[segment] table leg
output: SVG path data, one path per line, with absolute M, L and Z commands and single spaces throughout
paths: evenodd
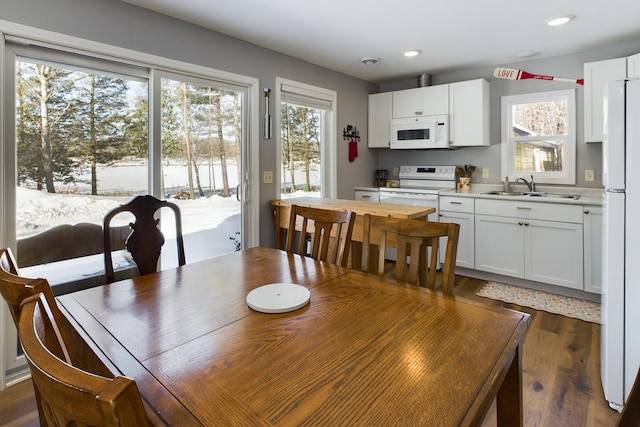
M 523 426 L 523 410 L 522 387 L 522 341 L 517 347 L 512 361 L 497 395 L 497 426 L 507 426 L 512 427 Z

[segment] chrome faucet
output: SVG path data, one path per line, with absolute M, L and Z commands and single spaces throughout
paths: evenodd
M 536 189 L 533 175 L 531 175 L 531 180 L 530 182 L 525 179 L 526 178 L 521 177 L 517 178 L 516 181 L 517 182 L 521 180 L 526 184 L 529 190 L 529 191 L 534 192 L 536 191 Z

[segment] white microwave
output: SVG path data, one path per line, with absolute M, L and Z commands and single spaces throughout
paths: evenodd
M 449 148 L 449 126 L 448 115 L 427 116 L 411 118 L 393 119 L 391 122 L 391 128 L 390 149 L 420 149 Z

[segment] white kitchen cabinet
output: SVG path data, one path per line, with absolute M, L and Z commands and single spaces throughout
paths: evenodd
M 582 206 L 513 201 L 502 201 L 478 199 L 475 208 L 475 264 L 477 270 L 542 282 L 575 289 L 583 289 L 583 233 Z
M 597 293 L 601 293 L 602 289 L 601 285 L 602 281 L 602 234 L 603 228 L 602 217 L 603 211 L 602 207 L 596 206 L 585 206 L 583 210 L 584 242 L 584 290 L 588 292 Z
M 627 57 L 627 78 L 640 78 L 640 53 Z
M 449 133 L 451 146 L 457 147 L 468 146 L 490 146 L 490 83 L 483 79 L 468 80 L 449 84 Z
M 378 203 L 379 201 L 379 191 L 375 190 L 374 190 L 355 189 L 355 200 L 357 201 L 361 201 Z
M 585 142 L 601 142 L 603 133 L 603 97 L 606 84 L 611 81 L 627 78 L 627 58 L 622 57 L 608 60 L 586 63 L 584 65 L 584 132 Z
M 389 148 L 390 144 L 390 122 L 392 114 L 392 92 L 384 92 L 386 93 L 370 94 L 368 101 L 368 139 L 367 144 L 369 148 Z
M 476 269 L 503 275 L 517 277 L 524 277 L 524 228 L 519 224 L 520 220 L 516 218 L 500 217 L 487 215 L 475 214 L 475 261 Z
M 392 118 L 409 118 L 419 116 L 426 116 L 447 114 L 449 110 L 449 84 L 440 85 L 409 89 L 392 92 Z
M 460 225 L 460 229 L 458 243 L 456 261 L 456 266 L 471 269 L 475 269 L 475 232 L 474 209 L 474 198 L 462 197 L 441 196 L 439 199 L 439 222 L 445 222 L 456 223 Z M 439 242 L 440 260 L 444 259 L 446 250 L 446 237 Z

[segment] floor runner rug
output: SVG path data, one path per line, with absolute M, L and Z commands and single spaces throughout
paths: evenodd
M 494 282 L 488 282 L 476 295 L 532 308 L 583 320 L 595 323 L 601 323 L 600 304 L 589 301 L 516 286 Z

